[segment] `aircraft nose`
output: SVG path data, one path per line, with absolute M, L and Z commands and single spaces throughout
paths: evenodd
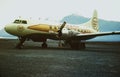
M 4 29 L 7 33 L 7 25 L 5 25 Z
M 11 26 L 5 25 L 4 29 L 8 34 L 9 32 L 9 27 Z
M 15 29 L 14 30 L 15 26 L 14 28 L 13 26 L 8 24 L 8 25 L 5 26 L 4 29 L 7 33 L 12 34 L 13 34 Z
M 6 32 L 7 28 L 6 30 L 7 27 L 5 25 L 4 29 Z

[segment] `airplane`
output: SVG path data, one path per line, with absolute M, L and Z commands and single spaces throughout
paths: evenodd
M 57 40 L 61 41 L 62 40 L 64 41 L 65 45 L 69 44 L 70 47 L 74 49 L 83 49 L 87 48 L 85 46 L 85 42 L 82 42 L 82 41 L 94 38 L 98 36 L 111 35 L 120 34 L 120 31 L 106 32 L 99 32 L 99 28 L 97 12 L 95 9 L 93 15 L 91 18 L 88 22 L 78 25 L 74 25 L 68 24 L 65 22 L 64 22 L 61 24 L 56 24 L 40 23 L 33 23 L 29 20 L 19 19 L 15 19 L 15 21 L 11 23 L 6 25 L 5 28 L 4 28 L 6 32 L 13 35 L 18 37 L 19 38 L 19 42 L 16 46 L 16 48 L 20 49 L 23 48 L 23 45 L 26 40 L 31 40 L 35 42 L 43 42 L 41 46 L 44 48 L 47 48 L 48 46 L 46 42 L 47 42 L 47 39 Z M 60 47 L 62 44 L 60 41 L 59 45 Z

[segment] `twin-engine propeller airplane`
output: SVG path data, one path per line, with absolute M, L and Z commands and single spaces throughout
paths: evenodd
M 46 39 L 60 40 L 64 40 L 65 44 L 68 44 L 72 47 L 70 48 L 79 49 L 77 48 L 84 49 L 85 47 L 85 42 L 82 42 L 82 40 L 86 40 L 91 39 L 95 37 L 100 36 L 109 35 L 120 34 L 120 31 L 106 32 L 99 32 L 98 19 L 97 15 L 97 11 L 95 10 L 92 17 L 88 22 L 78 25 L 74 25 L 66 24 L 66 22 L 63 22 L 63 24 L 59 24 L 57 25 L 53 24 L 39 23 L 32 23 L 28 20 L 16 19 L 13 23 L 9 24 L 8 23 L 5 27 L 5 31 L 8 32 L 8 33 L 16 36 L 19 37 L 19 43 L 15 47 L 19 49 L 23 47 L 23 44 L 25 41 L 30 39 L 36 42 L 43 42 L 42 47 L 45 48 L 47 47 L 46 41 L 48 40 Z

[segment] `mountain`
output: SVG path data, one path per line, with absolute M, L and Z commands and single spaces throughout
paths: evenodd
M 80 24 L 88 21 L 89 19 L 90 18 L 85 18 L 85 17 L 74 14 L 70 14 L 72 15 L 65 16 L 61 21 L 62 22 L 66 21 L 67 23 L 72 24 Z
M 100 19 L 99 20 L 99 29 L 101 32 L 112 31 L 120 31 L 120 22 L 112 21 L 108 21 Z M 74 14 L 70 14 L 72 15 L 65 16 L 60 22 L 64 22 L 65 21 L 70 24 L 79 24 L 84 23 L 88 21 L 89 21 L 90 18 L 88 18 Z M 97 37 L 93 39 L 89 40 L 90 41 L 114 41 L 118 42 L 119 41 L 120 43 L 120 35 L 108 35 L 110 36 L 105 36 Z M 0 37 L 16 37 L 14 36 L 13 36 L 5 32 L 3 28 L 1 31 L 0 29 Z
M 100 19 L 99 20 L 99 27 L 100 31 L 113 31 L 120 30 L 120 22 L 112 21 L 108 21 Z M 60 21 L 62 22 L 66 21 L 67 23 L 72 24 L 81 24 L 86 22 L 90 20 L 90 18 L 88 18 L 81 16 L 73 14 L 71 15 L 66 16 Z
M 16 37 L 14 36 L 9 34 L 3 29 L 1 29 L 0 32 L 0 37 Z
M 110 21 L 99 19 L 99 31 L 101 32 L 114 31 L 120 31 L 120 22 L 112 21 Z M 90 20 L 90 18 L 88 18 L 74 14 L 70 14 L 72 15 L 65 16 L 61 21 L 62 22 L 66 21 L 67 23 L 72 24 L 81 24 L 86 22 Z M 120 35 L 108 35 L 110 36 L 105 36 L 97 37 L 91 40 L 94 41 L 120 41 Z

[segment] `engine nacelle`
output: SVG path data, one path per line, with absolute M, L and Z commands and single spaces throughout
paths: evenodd
M 62 31 L 62 36 L 68 35 L 69 33 L 68 29 L 67 28 L 63 28 Z
M 80 32 L 73 30 L 68 30 L 67 28 L 63 28 L 62 31 L 62 36 L 67 37 L 68 37 L 74 36 Z

